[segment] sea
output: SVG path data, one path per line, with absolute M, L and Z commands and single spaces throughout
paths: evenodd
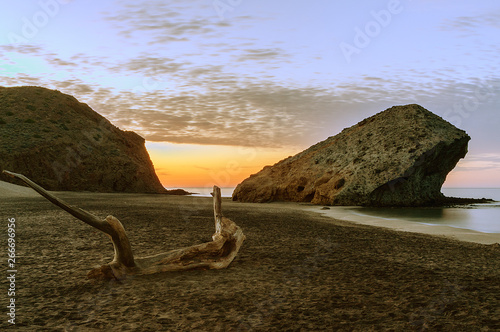
M 185 190 L 193 194 L 192 195 L 192 196 L 199 197 L 211 197 L 211 194 L 213 190 L 213 187 L 189 187 L 187 188 L 182 188 Z M 221 190 L 221 197 L 232 197 L 232 194 L 235 188 L 236 187 L 222 187 Z
M 429 225 L 442 225 L 473 230 L 488 233 L 500 233 L 500 188 L 442 188 L 442 192 L 445 196 L 452 197 L 475 198 L 490 198 L 496 202 L 481 204 L 473 204 L 454 207 L 436 207 L 414 208 L 378 208 L 356 207 L 346 209 L 353 214 L 362 215 L 379 218 L 387 220 L 402 220 Z M 183 188 L 186 190 L 195 194 L 192 196 L 207 197 L 211 197 L 212 188 Z M 222 197 L 231 197 L 234 187 L 221 188 L 221 193 Z
M 452 207 L 401 208 L 380 208 L 354 207 L 349 209 L 354 213 L 389 220 L 396 219 L 430 225 L 448 226 L 458 228 L 473 230 L 486 233 L 500 233 L 500 188 L 442 188 L 442 193 L 446 196 L 451 197 L 474 198 L 490 198 L 496 202 L 480 204 L 474 204 Z

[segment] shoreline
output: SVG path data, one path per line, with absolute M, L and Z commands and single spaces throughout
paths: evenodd
M 317 213 L 326 217 L 330 218 L 364 225 L 387 228 L 403 232 L 407 232 L 418 233 L 449 238 L 461 241 L 477 243 L 490 245 L 496 243 L 500 243 L 500 233 L 488 233 L 467 229 L 449 226 L 434 225 L 397 219 L 386 219 L 379 217 L 358 214 L 348 210 L 353 207 L 329 207 L 329 209 L 324 209 L 320 206 L 309 206 L 299 205 L 301 210 Z

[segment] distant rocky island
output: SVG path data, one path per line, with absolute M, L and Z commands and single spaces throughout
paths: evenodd
M 50 89 L 28 86 L 30 87 L 0 87 L 0 168 L 23 174 L 48 190 L 73 191 L 154 193 L 169 193 L 159 181 L 144 144 L 145 140 L 134 132 L 121 130 L 93 110 L 86 104 L 80 102 L 72 96 Z M 0 180 L 18 183 L 10 177 L 0 174 Z
M 334 136 L 312 146 L 301 153 L 283 160 L 272 166 L 267 166 L 256 174 L 252 175 L 237 186 L 232 197 L 234 201 L 251 202 L 268 202 L 277 201 L 310 202 L 314 204 L 353 206 L 419 206 L 477 202 L 482 200 L 459 199 L 447 198 L 440 192 L 447 175 L 466 154 L 470 137 L 463 131 L 419 105 L 412 104 L 403 106 L 395 106 L 366 119 Z

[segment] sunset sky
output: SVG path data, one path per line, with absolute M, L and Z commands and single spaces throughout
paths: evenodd
M 0 86 L 36 85 L 60 90 L 86 103 L 123 130 L 132 130 L 143 136 L 160 179 L 165 187 L 234 186 L 266 165 L 275 163 L 337 133 L 367 117 L 394 105 L 417 103 L 463 129 L 472 137 L 467 156 L 448 177 L 444 187 L 500 187 L 500 1 L 407 0 L 361 1 L 319 0 L 247 0 L 109 1 L 26 0 L 4 3 L 0 12 Z

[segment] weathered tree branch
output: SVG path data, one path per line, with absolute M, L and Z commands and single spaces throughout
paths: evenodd
M 229 219 L 222 217 L 220 188 L 213 186 L 214 206 L 215 232 L 212 237 L 213 241 L 189 247 L 147 257 L 134 259 L 134 257 L 128 237 L 123 226 L 119 220 L 111 215 L 102 220 L 89 212 L 73 206 L 56 197 L 23 175 L 3 170 L 4 173 L 21 180 L 51 202 L 91 226 L 100 230 L 109 236 L 113 244 L 115 253 L 113 261 L 89 272 L 87 277 L 91 278 L 106 279 L 112 278 L 121 279 L 129 275 L 137 275 L 194 269 L 221 269 L 226 267 L 233 261 L 245 239 L 242 229 Z

